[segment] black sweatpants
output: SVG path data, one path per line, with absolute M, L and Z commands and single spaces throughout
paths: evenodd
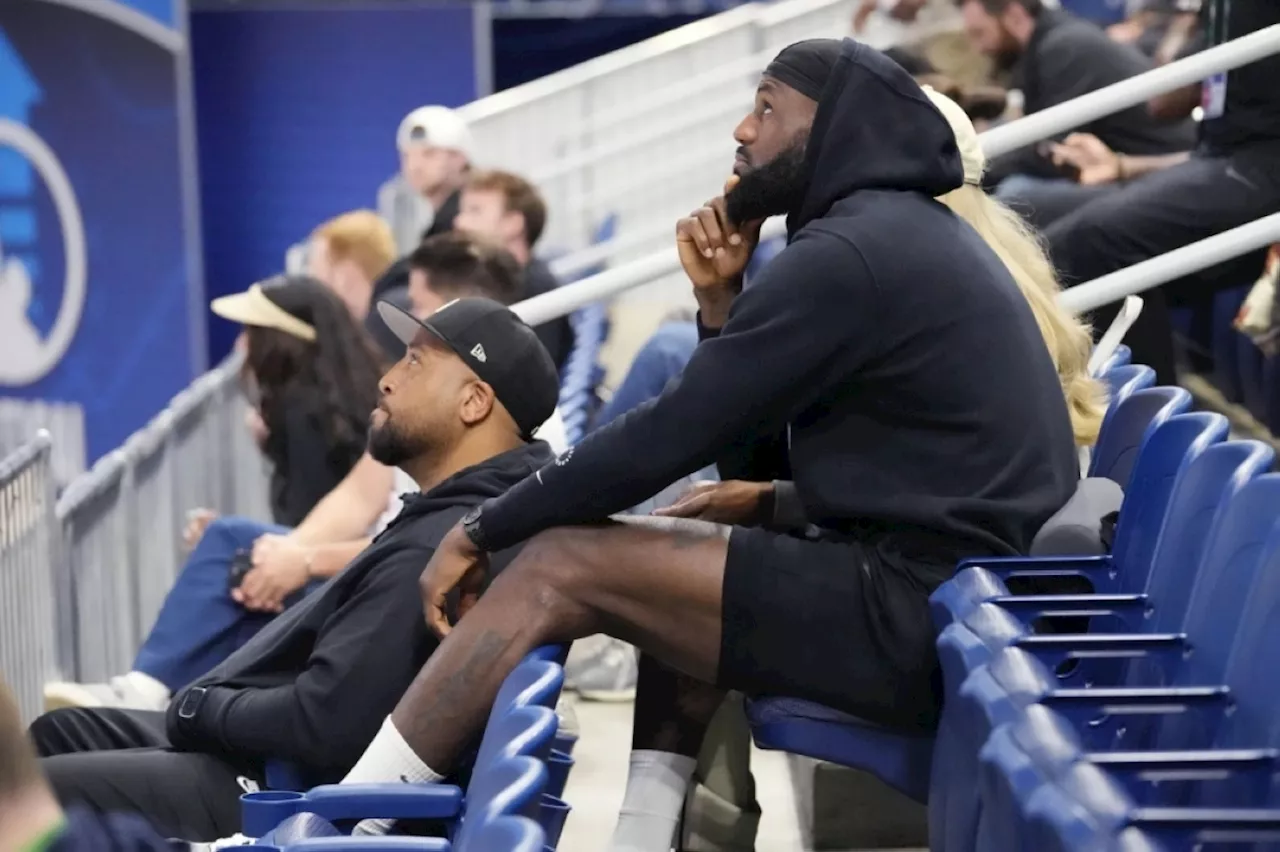
M 83 805 L 99 811 L 134 813 L 145 817 L 162 836 L 191 841 L 210 841 L 236 833 L 240 828 L 239 796 L 246 790 L 239 779 L 261 783 L 261 773 L 211 755 L 173 751 L 165 733 L 165 713 L 133 710 L 74 708 L 46 713 L 35 720 L 29 729 L 44 772 L 63 806 Z
M 1280 211 L 1280 144 L 1223 157 L 1194 157 L 1186 162 L 1149 175 L 1089 202 L 1044 229 L 1053 261 L 1068 286 L 1093 279 Z M 1172 385 L 1176 381 L 1169 305 L 1208 306 L 1217 290 L 1251 284 L 1262 271 L 1265 249 L 1142 294 L 1145 308 L 1126 338 L 1135 362 L 1154 367 L 1159 385 Z M 1099 335 L 1115 317 L 1120 303 L 1100 307 L 1091 317 Z

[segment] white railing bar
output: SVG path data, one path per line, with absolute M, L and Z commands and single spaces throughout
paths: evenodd
M 569 156 L 558 160 L 544 170 L 535 173 L 530 179 L 537 186 L 567 175 L 574 174 L 603 160 L 643 146 L 649 145 L 674 136 L 695 126 L 726 116 L 743 117 L 750 108 L 752 89 L 744 84 L 742 102 L 738 103 L 731 100 L 722 101 L 715 107 L 698 115 L 693 121 L 683 119 L 663 124 L 651 124 L 641 133 L 628 134 L 611 143 L 591 147 L 579 154 Z
M 1008 152 L 1128 107 L 1145 102 L 1158 94 L 1180 88 L 1210 76 L 1280 52 L 1280 25 L 1275 25 L 1219 46 L 988 131 L 981 135 L 984 150 L 989 157 Z M 520 316 L 535 325 L 570 313 L 587 303 L 607 298 L 677 270 L 680 262 L 672 247 L 524 301 L 513 307 Z M 765 223 L 761 237 L 765 239 L 785 233 L 785 222 L 778 217 Z
M 763 51 L 711 69 L 654 90 L 641 97 L 610 108 L 604 108 L 584 118 L 585 131 L 598 131 L 611 128 L 626 121 L 646 114 L 673 102 L 688 99 L 690 91 L 701 91 L 706 88 L 719 85 L 764 69 L 777 51 Z
M 1280 25 L 1273 25 L 1213 48 L 1032 114 L 1009 124 L 994 128 L 983 134 L 983 148 L 990 158 L 1039 141 L 1102 117 L 1145 102 L 1158 95 L 1197 83 L 1216 73 L 1228 71 L 1280 52 Z
M 1062 304 L 1073 312 L 1082 313 L 1211 267 L 1244 254 L 1280 242 L 1280 213 L 1273 214 L 1066 290 L 1060 297 Z
M 564 70 L 486 97 L 461 107 L 459 112 L 471 124 L 498 114 L 523 107 L 567 91 L 592 80 L 602 78 L 696 43 L 741 27 L 753 27 L 759 11 L 757 4 L 750 3 L 687 25 Z

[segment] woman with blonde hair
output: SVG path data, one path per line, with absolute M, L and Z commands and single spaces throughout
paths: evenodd
M 1093 347 L 1090 327 L 1059 305 L 1057 298 L 1061 289 L 1042 242 L 1018 214 L 985 193 L 980 186 L 986 162 L 976 130 L 963 109 L 954 101 L 926 85 L 924 91 L 952 127 L 961 156 L 964 173 L 964 186 L 937 199 L 973 227 L 1004 263 L 1029 303 L 1058 371 L 1069 408 L 1075 441 L 1078 447 L 1090 447 L 1096 442 L 1107 403 L 1106 388 L 1088 372 L 1088 362 Z

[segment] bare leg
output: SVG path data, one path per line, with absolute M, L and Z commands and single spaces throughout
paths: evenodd
M 694 757 L 698 755 L 710 721 L 723 701 L 725 693 L 707 682 L 694 679 L 668 668 L 649 655 L 643 653 L 640 657 L 636 700 L 633 711 L 633 750 L 653 750 Z
M 729 529 L 705 523 L 676 519 L 632 518 L 609 526 L 552 530 L 533 539 L 433 654 L 392 714 L 392 722 L 419 758 L 438 773 L 452 770 L 461 750 L 480 731 L 503 680 L 531 649 L 547 642 L 567 642 L 599 632 L 627 641 L 665 664 L 703 682 L 714 683 L 718 669 L 721 634 L 721 600 Z

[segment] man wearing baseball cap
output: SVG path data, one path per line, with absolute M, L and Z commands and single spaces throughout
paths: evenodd
M 268 759 L 294 763 L 309 785 L 342 780 L 439 642 L 426 625 L 417 583 L 421 572 L 445 533 L 469 511 L 552 462 L 553 452 L 531 435 L 553 413 L 558 397 L 557 371 L 535 333 L 507 308 L 487 299 L 459 299 L 421 320 L 383 301 L 379 313 L 405 345 L 405 355 L 381 378 L 379 400 L 370 420 L 369 451 L 377 461 L 403 469 L 422 491 L 407 495 L 400 513 L 347 568 L 274 620 L 208 674 L 175 694 L 166 712 L 100 708 L 64 709 L 39 717 L 30 731 L 51 786 L 63 806 L 82 804 L 99 811 L 145 815 L 163 836 L 206 842 L 234 834 L 240 827 L 239 794 L 263 784 Z M 480 588 L 468 586 L 458 605 L 463 610 Z M 496 559 L 504 567 L 515 550 Z
M 402 121 L 397 129 L 396 142 L 400 158 L 400 173 L 381 186 L 378 193 L 378 212 L 392 227 L 400 255 L 410 253 L 425 237 L 452 230 L 459 203 L 459 194 L 472 160 L 473 140 L 465 120 L 455 111 L 444 106 L 432 105 L 413 110 Z

